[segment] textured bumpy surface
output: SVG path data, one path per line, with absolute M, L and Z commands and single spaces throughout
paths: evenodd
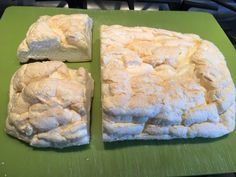
M 46 16 L 42 16 L 34 23 L 30 27 L 27 33 L 25 38 L 18 47 L 17 56 L 22 63 L 26 62 L 30 59 L 39 60 L 45 59 L 54 60 L 74 62 L 79 61 L 86 61 L 91 60 L 91 39 L 92 19 L 88 15 L 84 14 L 74 14 L 70 15 L 64 15 Z
M 235 124 L 235 88 L 226 64 L 224 57 L 215 45 L 209 41 L 203 40 L 198 36 L 193 34 L 183 34 L 166 30 L 142 27 L 126 27 L 114 25 L 112 26 L 101 26 L 101 50 L 102 84 L 103 129 L 103 137 L 104 141 L 111 141 L 131 139 L 162 139 L 185 138 L 204 137 L 213 138 L 222 136 L 234 130 Z
M 50 61 L 48 62 L 27 64 L 22 66 L 14 75 L 11 80 L 10 91 L 10 98 L 8 108 L 8 116 L 6 122 L 6 132 L 11 135 L 16 137 L 28 143 L 33 146 L 40 147 L 52 147 L 61 148 L 69 146 L 75 146 L 89 143 L 89 130 L 90 108 L 91 99 L 93 92 L 93 81 L 89 73 L 85 69 L 81 67 L 77 70 L 73 70 L 66 67 L 64 63 L 57 61 Z

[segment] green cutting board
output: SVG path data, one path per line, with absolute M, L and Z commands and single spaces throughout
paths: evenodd
M 234 172 L 236 171 L 236 132 L 218 139 L 202 139 L 182 140 L 160 141 L 135 141 L 119 142 L 104 144 L 102 141 L 102 129 L 100 93 L 99 36 L 99 28 L 101 24 L 118 24 L 132 26 L 145 26 L 161 28 L 187 33 L 194 33 L 199 35 L 203 38 L 214 42 L 225 56 L 235 83 L 236 79 L 236 52 L 228 39 L 220 27 L 212 16 L 206 13 L 186 12 L 168 12 L 146 11 L 142 12 L 126 11 L 99 11 L 70 9 L 48 8 L 22 7 L 11 7 L 6 10 L 0 22 L 0 177 L 99 177 L 146 177 L 192 175 Z M 10 78 L 20 65 L 16 57 L 16 53 L 17 47 L 24 37 L 29 26 L 41 15 L 47 15 L 60 14 L 62 13 L 66 14 L 75 13 L 87 13 L 94 19 L 93 38 L 93 62 L 67 64 L 69 67 L 76 68 L 80 66 L 84 66 L 91 72 L 95 82 L 95 94 L 92 106 L 91 139 L 91 143 L 85 146 L 69 148 L 62 150 L 33 148 L 22 142 L 7 135 L 4 131 L 5 121 L 7 114 L 8 93 Z

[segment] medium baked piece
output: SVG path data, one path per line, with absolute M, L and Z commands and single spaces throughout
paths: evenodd
M 49 61 L 42 63 L 38 62 L 24 65 L 16 71 L 11 80 L 9 96 L 8 115 L 6 122 L 6 132 L 11 135 L 30 144 L 31 146 L 40 147 L 47 147 L 62 148 L 70 146 L 76 146 L 89 143 L 90 106 L 93 93 L 93 80 L 90 74 L 82 66 L 77 70 L 69 69 L 63 62 L 57 61 Z
M 198 35 L 192 34 L 184 34 L 167 30 L 143 27 L 126 27 L 117 25 L 101 27 L 101 60 L 102 82 L 103 136 L 104 141 L 110 141 L 134 139 L 162 139 L 185 138 L 193 138 L 197 137 L 212 138 L 223 136 L 234 130 L 235 124 L 235 87 L 225 61 L 224 57 L 217 47 L 212 43 L 206 40 L 201 39 Z
M 47 59 L 72 62 L 85 61 L 91 60 L 91 49 L 92 23 L 92 19 L 88 15 L 84 14 L 74 14 L 70 15 L 64 15 L 46 16 L 42 16 L 34 23 L 30 27 L 26 35 L 26 38 L 22 41 L 17 50 L 17 56 L 22 64 L 26 62 L 30 59 L 37 60 Z

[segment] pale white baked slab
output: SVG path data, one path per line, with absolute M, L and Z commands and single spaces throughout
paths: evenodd
M 6 132 L 11 135 L 30 144 L 31 146 L 42 147 L 47 147 L 62 148 L 70 146 L 76 146 L 89 143 L 90 110 L 91 98 L 93 95 L 93 90 L 94 86 L 92 77 L 84 68 L 80 67 L 78 70 L 70 69 L 62 62 L 58 61 L 50 61 L 42 63 L 38 62 L 24 65 L 16 71 L 11 80 L 9 96 L 8 115 L 6 122 Z
M 24 40 L 22 41 L 17 50 L 17 56 L 22 64 L 26 62 L 30 59 L 37 60 L 45 59 L 72 62 L 87 61 L 91 60 L 92 30 L 92 20 L 89 16 L 85 14 L 80 14 L 64 15 L 60 15 L 50 16 L 42 16 L 34 23 L 29 27 L 28 31 Z
M 206 40 L 201 39 L 198 35 L 192 34 L 184 34 L 167 30 L 143 27 L 126 27 L 117 25 L 109 26 L 102 25 L 101 30 L 101 57 L 102 91 L 103 129 L 103 141 L 112 141 L 134 139 L 162 139 L 185 138 L 193 138 L 197 137 L 212 138 L 220 137 L 234 130 L 235 124 L 235 87 L 225 61 L 224 57 L 217 47 L 212 43 Z

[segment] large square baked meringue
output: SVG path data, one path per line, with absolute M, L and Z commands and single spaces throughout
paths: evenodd
M 87 61 L 91 60 L 92 36 L 92 19 L 86 14 L 77 14 L 65 15 L 59 14 L 61 15 L 47 16 L 42 16 L 35 22 L 29 27 L 28 31 L 24 40 L 20 44 L 17 50 L 17 56 L 22 64 L 26 62 L 30 59 L 35 60 L 41 60 L 46 59 L 72 62 Z
M 112 141 L 134 139 L 162 139 L 185 138 L 193 138 L 197 137 L 212 138 L 220 137 L 234 130 L 235 124 L 235 87 L 225 61 L 224 57 L 217 47 L 212 43 L 206 40 L 201 39 L 198 35 L 192 34 L 184 34 L 177 32 L 160 29 L 141 27 L 126 27 L 117 25 L 109 26 L 102 25 L 101 30 L 101 57 L 102 91 L 103 129 L 103 140 L 108 142 Z
M 90 106 L 93 93 L 94 84 L 91 75 L 82 66 L 77 70 L 67 68 L 67 67 L 63 62 L 57 61 L 50 61 L 42 63 L 38 62 L 24 65 L 17 70 L 11 79 L 9 96 L 8 115 L 6 122 L 6 132 L 11 135 L 30 144 L 31 146 L 40 147 L 47 147 L 62 148 L 70 146 L 76 146 L 89 143 L 90 138 L 90 133 L 89 129 L 90 125 Z

